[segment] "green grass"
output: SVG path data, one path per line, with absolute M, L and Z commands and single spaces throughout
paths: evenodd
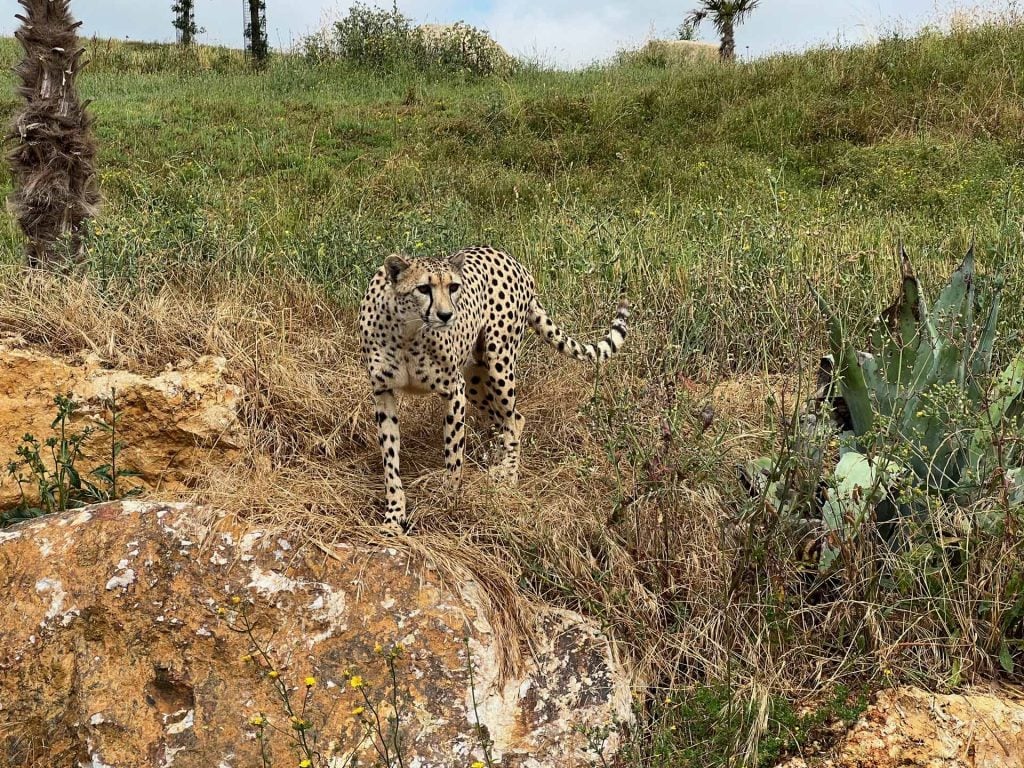
M 1024 28 L 990 25 L 948 36 L 895 37 L 865 48 L 780 56 L 727 69 L 708 63 L 685 68 L 609 67 L 569 74 L 531 69 L 505 80 L 404 72 L 382 76 L 337 65 L 312 67 L 299 58 L 277 57 L 269 73 L 249 74 L 239 53 L 213 49 L 186 57 L 169 47 L 96 42 L 81 92 L 94 100 L 105 203 L 92 245 L 96 272 L 136 283 L 158 283 L 184 265 L 210 265 L 240 273 L 286 270 L 328 287 L 340 303 L 352 304 L 369 274 L 388 251 L 435 252 L 484 241 L 510 249 L 539 272 L 543 290 L 560 310 L 573 301 L 580 275 L 606 296 L 623 279 L 639 305 L 676 306 L 688 316 L 673 338 L 682 357 L 734 369 L 785 369 L 799 352 L 783 323 L 815 321 L 803 284 L 809 276 L 857 318 L 879 309 L 878 279 L 893 274 L 896 244 L 904 242 L 927 276 L 946 272 L 972 239 L 979 243 L 983 268 L 1007 267 L 1011 300 L 1023 296 L 1019 227 L 1024 125 Z M 19 239 L 9 219 L 0 224 L 0 244 L 15 258 Z M 4 40 L 0 55 L 13 64 L 16 46 Z M 1024 326 L 1020 317 L 1008 319 L 1013 333 Z
M 806 285 L 809 278 L 851 325 L 865 324 L 893 298 L 897 247 L 905 243 L 929 289 L 944 279 L 974 241 L 982 272 L 1006 275 L 1001 356 L 1024 340 L 1024 199 L 1024 26 L 989 24 L 945 35 L 893 36 L 867 47 L 779 56 L 730 67 L 706 63 L 680 68 L 619 64 L 570 73 L 528 68 L 506 78 L 400 71 L 382 75 L 337 64 L 313 66 L 298 57 L 276 56 L 265 74 L 251 74 L 238 52 L 94 41 L 80 91 L 94 102 L 105 205 L 89 237 L 88 271 L 107 295 L 119 337 L 145 340 L 135 357 L 162 366 L 157 332 L 126 308 L 169 287 L 189 294 L 209 276 L 267 285 L 259 312 L 202 316 L 180 347 L 203 350 L 241 328 L 258 339 L 247 346 L 297 367 L 295 378 L 253 364 L 259 402 L 277 410 L 266 421 L 297 454 L 359 408 L 359 396 L 333 385 L 337 359 L 357 371 L 350 348 L 337 342 L 371 273 L 392 250 L 435 254 L 482 241 L 511 250 L 535 272 L 546 304 L 572 329 L 606 324 L 621 285 L 634 300 L 636 324 L 620 382 L 602 381 L 580 417 L 600 440 L 597 457 L 538 432 L 526 451 L 561 458 L 557 470 L 597 497 L 583 499 L 601 524 L 580 523 L 571 544 L 527 521 L 473 541 L 493 559 L 515 563 L 521 589 L 607 619 L 607 626 L 659 658 L 655 693 L 644 705 L 634 761 L 652 766 L 767 764 L 813 737 L 825 719 L 854 717 L 862 704 L 842 687 L 877 684 L 883 668 L 897 667 L 909 679 L 950 687 L 993 668 L 968 631 L 951 639 L 949 627 L 976 618 L 976 606 L 935 581 L 936 597 L 864 584 L 794 586 L 791 554 L 766 511 L 749 519 L 745 548 L 714 550 L 722 506 L 738 497 L 729 470 L 740 428 L 725 414 L 706 437 L 695 432 L 689 410 L 703 402 L 676 384 L 754 371 L 794 375 L 825 349 L 823 327 Z M 291 295 L 267 299 L 281 278 L 313 286 L 315 300 L 289 314 Z M 56 297 L 38 338 L 85 344 L 56 321 L 66 309 Z M 0 219 L 0 261 L 17 264 L 21 238 L 7 217 Z M 579 394 L 528 356 L 532 377 L 559 394 Z M 656 623 L 637 606 L 634 577 L 658 602 Z M 793 403 L 773 403 L 764 419 L 779 421 Z M 552 521 L 547 499 L 523 505 Z M 13 65 L 19 51 L 4 39 L 0 57 Z M 814 688 L 809 714 L 793 701 Z M 594 480 L 610 464 L 622 475 Z M 634 569 L 619 581 L 627 553 Z M 0 190 L 11 183 L 0 168 Z

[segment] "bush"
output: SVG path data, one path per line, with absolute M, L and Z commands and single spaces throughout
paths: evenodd
M 418 27 L 394 6 L 389 10 L 376 9 L 356 2 L 345 16 L 329 28 L 304 39 L 302 48 L 307 58 L 317 62 L 341 60 L 380 71 L 406 66 L 422 70 L 463 71 L 478 75 L 506 73 L 513 69 L 514 60 L 484 32 L 462 22 L 450 25 L 430 25 Z

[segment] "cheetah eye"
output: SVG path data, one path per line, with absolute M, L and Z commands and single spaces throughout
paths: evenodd
M 422 294 L 427 295 L 431 295 L 431 287 L 428 283 L 424 285 L 420 285 L 415 289 Z
M 452 294 L 456 293 L 460 288 L 460 284 L 456 283 L 453 283 L 449 284 L 449 292 Z

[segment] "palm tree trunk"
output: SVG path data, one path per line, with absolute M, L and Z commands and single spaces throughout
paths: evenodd
M 78 46 L 76 29 L 81 25 L 70 15 L 69 0 L 19 0 L 26 14 L 16 16 L 23 24 L 14 34 L 24 48 L 25 56 L 15 70 L 22 83 L 18 90 L 26 103 L 17 113 L 8 138 L 16 144 L 8 157 L 14 181 L 14 190 L 9 199 L 10 208 L 27 239 L 26 254 L 29 266 L 65 268 L 81 258 L 83 249 L 82 235 L 85 222 L 96 213 L 100 199 L 95 163 L 96 149 L 91 130 L 92 119 L 77 96 L 75 80 L 83 65 L 82 58 L 85 49 Z
M 735 38 L 734 27 L 732 19 L 723 20 L 720 49 L 719 48 L 720 58 L 723 61 L 730 62 L 735 60 Z

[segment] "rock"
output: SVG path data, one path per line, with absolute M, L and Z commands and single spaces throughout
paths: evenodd
M 640 49 L 629 54 L 629 58 L 634 58 L 639 60 L 658 61 L 668 66 L 684 65 L 699 61 L 720 61 L 719 44 L 704 41 L 692 40 L 650 40 Z
M 256 735 L 263 732 L 272 765 L 295 766 L 302 759 L 278 684 L 310 726 L 305 732 L 326 766 L 343 766 L 354 751 L 361 765 L 376 765 L 381 742 L 372 712 L 377 711 L 386 737 L 396 700 L 404 765 L 435 768 L 485 762 L 482 740 L 490 739 L 492 764 L 504 768 L 564 768 L 594 764 L 602 758 L 584 748 L 601 727 L 630 719 L 630 685 L 597 624 L 569 612 L 538 606 L 533 650 L 518 671 L 503 676 L 501 646 L 508 642 L 486 611 L 484 591 L 468 575 L 444 577 L 397 541 L 389 547 L 349 544 L 321 550 L 289 536 L 239 528 L 231 519 L 186 505 L 126 501 L 109 503 L 27 522 L 0 531 L 0 571 L 5 599 L 0 604 L 0 747 L 5 764 L 183 768 L 262 766 Z M 608 760 L 617 743 L 614 732 L 603 745 Z M 244 628 L 248 621 L 261 651 L 255 651 Z M 254 717 L 266 717 L 270 726 L 252 725 Z M 270 665 L 280 673 L 276 681 L 267 675 Z
M 224 381 L 225 359 L 205 356 L 192 363 L 183 362 L 151 377 L 103 368 L 94 356 L 81 361 L 69 361 L 25 348 L 15 340 L 0 342 L 0 468 L 0 510 L 9 509 L 19 502 L 18 486 L 5 470 L 27 432 L 42 441 L 54 433 L 51 427 L 55 414 L 54 395 L 70 393 L 83 406 L 74 423 L 75 430 L 94 423 L 97 418 L 110 418 L 104 400 L 114 392 L 121 415 L 118 438 L 127 445 L 119 460 L 122 466 L 139 472 L 141 476 L 131 482 L 146 488 L 174 492 L 186 487 L 198 469 L 208 463 L 227 465 L 246 442 L 237 411 L 241 397 L 239 388 Z M 86 446 L 87 461 L 77 469 L 87 471 L 109 461 L 110 437 L 97 431 Z
M 1020 693 L 998 688 L 991 692 L 972 691 L 962 695 L 932 694 L 910 686 L 880 692 L 875 703 L 870 707 L 829 756 L 814 758 L 796 758 L 785 763 L 784 768 L 999 768 L 1024 765 L 1024 700 Z
M 503 47 L 487 34 L 463 23 L 459 22 L 447 24 L 422 24 L 416 28 L 426 45 L 438 52 L 448 49 L 464 49 L 474 63 L 479 63 L 476 57 L 483 57 L 491 70 L 506 71 L 514 68 L 515 60 Z

